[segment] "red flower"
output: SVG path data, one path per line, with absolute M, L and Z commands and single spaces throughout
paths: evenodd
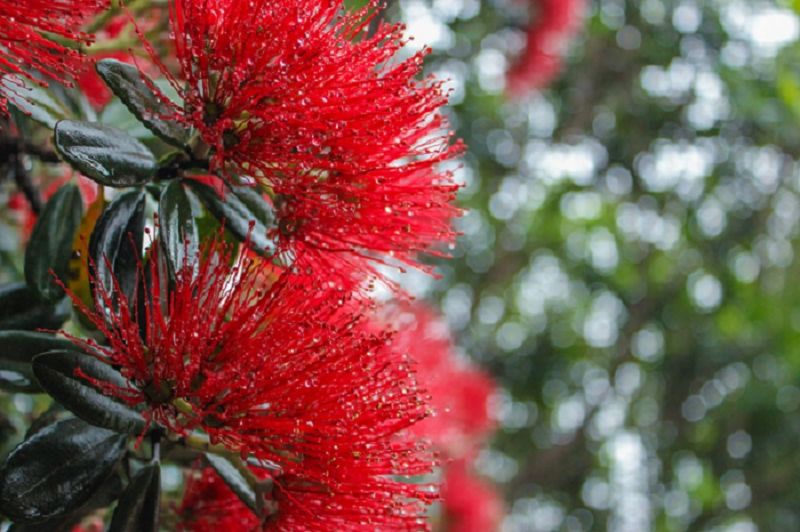
M 469 465 L 463 461 L 458 461 L 446 466 L 442 489 L 442 502 L 443 518 L 448 532 L 491 532 L 499 530 L 504 512 L 502 498 L 495 488 L 482 480 L 469 470 Z
M 490 376 L 456 355 L 447 324 L 431 310 L 420 304 L 393 310 L 386 321 L 399 329 L 393 343 L 395 350 L 407 354 L 415 361 L 419 383 L 430 393 L 430 403 L 435 414 L 416 425 L 412 429 L 418 436 L 430 439 L 438 449 L 450 458 L 460 458 L 472 455 L 495 428 L 495 421 L 491 414 L 490 403 L 496 388 Z
M 304 0 L 239 2 L 232 0 L 173 0 L 171 18 L 180 75 L 173 77 L 163 68 L 184 101 L 183 107 L 174 109 L 175 118 L 195 127 L 211 150 L 212 167 L 229 180 L 235 173 L 245 182 L 261 181 L 273 191 L 280 225 L 273 233 L 283 254 L 306 257 L 308 264 L 323 269 L 373 271 L 372 261 L 416 265 L 419 253 L 441 255 L 455 239 L 449 220 L 459 213 L 451 204 L 457 190 L 450 173 L 438 167 L 462 151 L 461 143 L 452 144 L 446 123 L 439 111 L 448 98 L 439 82 L 417 79 L 426 51 L 403 60 L 396 56 L 404 44 L 401 26 L 380 25 L 373 37 L 365 32 L 379 5 L 376 0 L 354 14 L 345 12 L 343 0 Z
M 522 56 L 508 75 L 509 93 L 516 96 L 524 95 L 529 90 L 545 87 L 554 79 L 561 69 L 562 56 L 566 45 L 578 29 L 584 7 L 583 0 L 533 0 L 532 3 L 536 4 L 537 12 L 535 22 L 530 25 L 527 31 L 527 44 Z
M 79 52 L 57 42 L 50 38 L 50 34 L 80 44 L 89 44 L 92 40 L 91 36 L 78 30 L 87 18 L 107 7 L 107 0 L 27 0 L 23 2 L 10 0 L 0 0 L 0 74 L 16 74 L 40 83 L 30 72 L 33 71 L 54 80 L 65 83 L 79 71 L 83 56 Z M 4 112 L 7 99 L 0 95 L 0 112 Z M 5 83 L 12 91 L 17 89 L 14 80 L 10 80 Z M 19 94 L 24 98 L 24 91 Z
M 301 531 L 358 530 L 370 531 L 379 530 L 425 530 L 429 527 L 423 517 L 404 519 L 393 518 L 391 513 L 416 512 L 413 503 L 387 500 L 380 490 L 369 492 L 376 487 L 354 484 L 348 488 L 348 493 L 334 496 L 304 487 L 301 480 L 288 478 L 276 483 L 268 504 L 272 504 L 277 513 L 262 520 L 253 513 L 210 467 L 190 473 L 178 512 L 180 532 L 216 532 L 222 530 L 229 532 L 251 532 L 259 530 Z M 355 499 L 360 497 L 368 497 L 388 505 L 383 509 L 376 505 L 374 515 L 366 516 L 352 513 L 349 499 Z M 408 485 L 410 494 L 415 489 Z M 258 474 L 262 478 L 269 478 L 264 474 Z
M 158 241 L 150 250 L 152 285 L 145 298 L 143 317 L 130 310 L 137 306 L 114 291 L 115 300 L 98 284 L 97 310 L 82 309 L 108 340 L 105 346 L 90 340 L 75 340 L 107 363 L 119 368 L 128 383 L 125 387 L 104 386 L 104 391 L 134 405 L 143 405 L 146 417 L 181 435 L 201 428 L 213 442 L 275 464 L 281 470 L 274 480 L 306 510 L 302 522 L 326 525 L 361 523 L 401 527 L 418 521 L 430 496 L 429 489 L 390 479 L 391 475 L 409 476 L 427 473 L 435 463 L 430 452 L 403 434 L 427 412 L 407 361 L 389 350 L 387 334 L 369 334 L 361 323 L 359 305 L 346 293 L 302 275 L 286 274 L 273 282 L 270 273 L 245 254 L 232 262 L 230 249 L 215 240 L 200 253 L 196 266 L 188 262 L 178 272 L 168 299 L 161 295 L 168 283 L 158 264 Z M 142 335 L 136 318 L 144 318 L 146 332 Z

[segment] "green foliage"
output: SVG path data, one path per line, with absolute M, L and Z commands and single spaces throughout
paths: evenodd
M 73 239 L 82 217 L 82 200 L 78 187 L 73 184 L 66 184 L 49 201 L 38 220 L 26 249 L 25 260 L 25 275 L 28 285 L 37 292 L 41 300 L 50 301 L 63 297 L 64 293 L 62 288 L 53 282 L 55 278 L 61 280 L 66 279 L 68 264 L 71 256 Z
M 276 223 L 272 207 L 264 198 L 257 186 L 235 186 L 227 189 L 222 197 L 210 186 L 195 180 L 189 180 L 188 183 L 206 207 L 219 221 L 224 223 L 224 227 L 237 238 L 241 241 L 249 240 L 253 250 L 269 257 L 275 253 L 275 246 L 273 240 L 267 236 Z
M 161 225 L 161 242 L 167 257 L 169 267 L 173 275 L 183 266 L 190 264 L 190 258 L 196 256 L 199 251 L 199 229 L 197 224 L 198 208 L 193 205 L 198 202 L 189 197 L 190 193 L 180 181 L 174 181 L 162 189 L 159 204 L 159 218 Z
M 143 184 L 153 177 L 157 169 L 156 161 L 153 155 L 146 146 L 120 129 L 103 125 L 65 120 L 57 123 L 55 129 L 55 145 L 59 152 L 74 168 L 102 185 L 113 187 L 128 187 Z
M 94 227 L 89 244 L 89 256 L 94 263 L 95 273 L 95 283 L 99 283 L 108 297 L 117 292 L 124 294 L 131 302 L 134 298 L 137 288 L 139 254 L 143 244 L 145 219 L 145 192 L 139 188 L 121 194 L 106 208 Z M 95 290 L 95 298 L 99 297 Z
M 69 350 L 46 351 L 33 360 L 33 371 L 39 384 L 53 398 L 83 420 L 95 426 L 136 436 L 145 432 L 146 422 L 142 416 L 125 405 L 103 393 L 96 383 L 101 383 L 123 387 L 127 385 L 125 379 L 109 366 L 88 355 Z
M 93 427 L 78 419 L 67 419 L 53 424 L 36 433 L 16 447 L 9 455 L 0 470 L 0 512 L 18 522 L 36 522 L 63 514 L 85 503 L 109 476 L 124 452 L 126 440 L 124 436 L 99 428 Z
M 159 463 L 146 465 L 136 473 L 128 487 L 120 498 L 111 520 L 108 532 L 155 532 L 159 530 L 159 504 L 161 487 Z
M 229 460 L 224 457 L 211 454 L 206 454 L 206 458 L 208 462 L 231 489 L 240 499 L 245 505 L 258 515 L 260 512 L 258 505 L 258 495 L 246 478 L 242 474 Z
M 139 121 L 154 133 L 167 142 L 181 148 L 186 146 L 192 133 L 178 122 L 163 118 L 169 112 L 165 105 L 166 96 L 155 93 L 156 85 L 152 80 L 146 79 L 135 66 L 112 59 L 105 59 L 98 62 L 96 67 L 99 74 L 122 102 Z

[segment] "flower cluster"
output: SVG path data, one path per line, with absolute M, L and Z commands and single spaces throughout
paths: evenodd
M 14 74 L 42 83 L 32 72 L 60 82 L 66 82 L 80 71 L 82 64 L 82 53 L 62 43 L 63 41 L 85 45 L 92 43 L 92 36 L 77 30 L 91 16 L 108 6 L 107 0 L 28 0 L 24 2 L 0 0 L 0 74 Z M 16 82 L 9 78 L 5 78 L 8 89 L 17 92 Z M 5 111 L 6 99 L 0 95 L 0 113 Z
M 528 27 L 526 48 L 517 63 L 509 73 L 508 80 L 509 92 L 513 95 L 520 96 L 531 90 L 547 86 L 560 72 L 564 49 L 578 28 L 584 7 L 584 0 L 531 0 L 536 9 L 535 21 Z
M 440 83 L 430 79 L 418 80 L 426 50 L 403 60 L 398 55 L 405 43 L 400 25 L 378 24 L 372 36 L 366 32 L 379 3 L 375 0 L 358 12 L 346 13 L 342 0 L 295 0 L 291 2 L 219 0 L 174 0 L 171 14 L 172 32 L 180 73 L 174 76 L 162 63 L 162 70 L 181 97 L 183 105 L 172 105 L 173 118 L 197 129 L 211 157 L 212 165 L 227 181 L 260 182 L 271 189 L 279 222 L 272 234 L 282 255 L 309 263 L 316 271 L 331 270 L 343 277 L 374 271 L 374 262 L 416 266 L 420 254 L 445 255 L 455 236 L 449 222 L 459 211 L 451 205 L 457 189 L 450 172 L 440 170 L 440 164 L 452 160 L 463 148 L 459 142 L 453 143 L 440 109 L 448 98 Z
M 185 126 L 194 133 L 183 150 L 159 159 L 157 176 L 146 187 L 165 196 L 174 182 L 193 210 L 202 204 L 223 223 L 217 232 L 195 220 L 194 242 L 186 241 L 181 265 L 177 263 L 166 217 L 157 221 L 146 250 L 133 248 L 136 261 L 93 255 L 88 265 L 92 297 L 81 297 L 61 284 L 96 333 L 85 339 L 72 329 L 64 333 L 82 351 L 118 371 L 124 379 L 107 383 L 78 370 L 75 377 L 141 413 L 155 442 L 166 437 L 175 446 L 219 455 L 238 467 L 258 501 L 249 508 L 214 469 L 199 463 L 188 477 L 183 501 L 177 510 L 181 530 L 428 530 L 427 511 L 439 495 L 432 479 L 440 458 L 471 457 L 494 425 L 487 406 L 494 387 L 484 375 L 453 357 L 449 338 L 427 336 L 436 320 L 423 312 L 417 324 L 404 322 L 405 307 L 392 317 L 381 312 L 362 288 L 376 278 L 379 264 L 430 270 L 421 257 L 446 255 L 456 239 L 450 221 L 460 213 L 455 206 L 454 160 L 464 147 L 454 140 L 442 110 L 448 97 L 441 83 L 421 75 L 426 50 L 407 57 L 402 25 L 377 23 L 378 0 L 351 13 L 342 0 L 169 0 L 169 57 L 160 56 L 144 36 L 149 19 L 140 17 L 134 24 L 152 61 L 136 61 L 141 70 L 157 69 L 178 93 L 173 102 L 143 72 L 142 79 L 164 106 L 142 97 L 135 104 L 157 107 L 150 118 Z M 226 241 L 225 217 L 214 212 L 206 195 L 196 204 L 189 191 L 206 184 L 225 198 L 229 187 L 259 186 L 248 198 L 274 210 L 276 222 L 263 234 L 235 243 Z M 68 14 L 69 2 L 54 0 L 39 30 L 86 43 L 90 36 L 70 31 L 102 4 L 94 0 Z M 111 97 L 91 74 L 78 79 L 95 107 L 102 110 Z M 133 13 L 120 17 L 110 13 L 98 36 L 123 36 Z M 272 238 L 283 267 L 255 254 L 250 242 Z M 60 81 L 77 71 L 77 52 L 65 52 L 65 62 L 46 72 Z M 111 203 L 90 235 L 93 243 L 109 217 L 120 215 Z M 124 90 L 141 91 L 140 84 L 110 85 L 124 103 Z M 54 59 L 42 52 L 39 64 L 19 56 L 40 71 Z M 457 394 L 448 394 L 445 374 L 462 384 Z M 129 51 L 115 50 L 110 57 L 125 57 Z
M 128 383 L 123 387 L 97 382 L 106 391 L 133 406 L 142 406 L 145 417 L 177 434 L 187 435 L 198 428 L 208 435 L 211 443 L 277 466 L 274 482 L 289 506 L 298 505 L 304 521 L 330 526 L 354 521 L 373 526 L 403 526 L 417 523 L 432 492 L 428 489 L 389 478 L 429 473 L 435 459 L 405 430 L 425 416 L 427 411 L 407 360 L 388 347 L 388 335 L 368 333 L 358 313 L 360 304 L 346 293 L 305 276 L 289 273 L 272 280 L 258 262 L 244 254 L 235 259 L 226 245 L 215 239 L 204 248 L 194 265 L 187 262 L 179 271 L 167 301 L 161 294 L 168 280 L 159 265 L 158 241 L 151 248 L 149 277 L 151 282 L 141 305 L 97 284 L 97 309 L 86 308 L 76 296 L 73 301 L 105 336 L 108 345 L 75 338 L 75 342 L 102 361 L 119 368 Z M 280 512 L 279 522 L 292 521 L 293 512 Z

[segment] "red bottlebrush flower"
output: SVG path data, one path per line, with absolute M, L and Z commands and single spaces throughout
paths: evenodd
M 448 457 L 461 458 L 473 454 L 495 427 L 495 421 L 491 414 L 491 399 L 497 387 L 489 376 L 463 359 L 456 356 L 447 324 L 431 310 L 421 305 L 413 305 L 391 311 L 387 320 L 399 329 L 393 343 L 395 349 L 410 356 L 415 361 L 419 382 L 430 394 L 430 403 L 435 414 L 413 427 L 414 432 L 433 441 L 434 445 Z
M 173 0 L 171 19 L 180 74 L 175 77 L 163 68 L 184 102 L 173 118 L 195 127 L 211 150 L 212 168 L 229 180 L 234 173 L 247 183 L 257 179 L 274 192 L 279 225 L 274 234 L 281 251 L 289 256 L 305 256 L 309 264 L 342 272 L 347 270 L 374 271 L 372 261 L 416 265 L 419 254 L 441 255 L 456 238 L 449 221 L 459 213 L 451 204 L 457 189 L 450 172 L 440 170 L 440 164 L 453 159 L 463 148 L 459 142 L 453 143 L 440 109 L 448 100 L 440 82 L 416 79 L 427 51 L 402 60 L 396 56 L 404 44 L 402 26 L 380 25 L 373 36 L 367 36 L 368 24 L 379 4 L 372 0 L 365 9 L 347 14 L 342 0 L 307 0 L 238 2 L 231 0 Z
M 210 467 L 191 473 L 185 488 L 183 498 L 177 512 L 179 520 L 177 529 L 181 532 L 215 532 L 222 530 L 229 532 L 252 532 L 260 530 L 271 530 L 292 532 L 301 531 L 356 530 L 370 531 L 377 530 L 428 530 L 428 525 L 424 517 L 403 521 L 385 518 L 376 503 L 376 514 L 369 518 L 352 513 L 347 496 L 332 497 L 317 490 L 309 490 L 300 479 L 284 478 L 281 483 L 276 483 L 269 501 L 276 513 L 262 520 L 253 513 Z M 369 492 L 370 487 L 353 484 L 347 488 L 351 498 L 374 497 L 378 505 L 383 498 L 381 491 Z M 320 513 L 330 513 L 334 518 L 323 520 L 317 519 Z M 413 503 L 408 503 L 408 507 L 413 511 Z M 262 473 L 260 478 L 269 478 Z
M 359 306 L 346 292 L 298 274 L 286 274 L 273 282 L 269 273 L 245 254 L 233 262 L 230 249 L 215 239 L 196 258 L 179 269 L 168 299 L 161 295 L 168 282 L 158 265 L 158 241 L 150 250 L 151 285 L 144 299 L 144 317 L 131 310 L 140 306 L 115 290 L 113 297 L 98 284 L 97 309 L 89 310 L 74 296 L 73 300 L 107 338 L 107 345 L 74 339 L 99 359 L 120 369 L 128 384 L 123 388 L 100 384 L 105 392 L 144 409 L 144 416 L 181 435 L 201 428 L 212 442 L 274 464 L 280 469 L 273 481 L 301 506 L 303 526 L 311 529 L 364 526 L 370 528 L 417 528 L 431 494 L 427 486 L 411 485 L 389 477 L 427 474 L 435 464 L 431 453 L 410 438 L 407 429 L 428 414 L 408 361 L 389 349 L 387 334 L 370 334 L 361 323 Z M 139 320 L 147 324 L 141 334 Z M 279 518 L 290 519 L 292 512 Z
M 554 79 L 561 69 L 562 55 L 567 44 L 577 30 L 583 13 L 584 0 L 531 0 L 536 7 L 536 18 L 527 31 L 527 44 L 522 56 L 509 73 L 508 82 L 509 92 L 515 96 L 521 96 L 530 90 L 545 87 Z
M 458 461 L 448 465 L 444 473 L 444 480 L 442 486 L 442 507 L 445 529 L 449 532 L 491 532 L 499 530 L 504 514 L 502 498 L 494 487 L 477 477 L 470 469 L 468 464 L 463 461 Z
M 42 83 L 33 76 L 32 72 L 36 72 L 48 78 L 65 83 L 79 71 L 83 56 L 78 52 L 51 39 L 48 35 L 54 35 L 72 42 L 83 44 L 90 44 L 93 37 L 78 30 L 87 18 L 107 7 L 107 0 L 28 0 L 24 2 L 5 0 L 0 0 L 0 74 L 15 74 Z M 16 88 L 12 78 L 5 83 L 13 92 Z M 6 99 L 0 96 L 0 112 L 4 112 Z M 24 91 L 19 94 L 24 98 Z

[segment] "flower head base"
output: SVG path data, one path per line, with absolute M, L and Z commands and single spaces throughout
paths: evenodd
M 32 72 L 60 82 L 65 82 L 80 71 L 82 56 L 78 51 L 57 42 L 49 36 L 53 35 L 76 44 L 89 44 L 92 40 L 91 36 L 76 29 L 82 25 L 88 17 L 107 7 L 107 0 L 28 0 L 24 2 L 5 0 L 0 0 L 0 75 L 15 74 L 40 83 Z M 4 82 L 6 88 L 24 97 L 24 91 L 13 78 L 5 77 Z M 0 95 L 0 113 L 5 111 L 6 99 Z
M 416 265 L 419 254 L 442 254 L 456 238 L 449 222 L 459 211 L 451 205 L 457 189 L 449 172 L 441 170 L 440 165 L 453 159 L 463 148 L 459 142 L 454 143 L 440 110 L 448 98 L 441 84 L 430 79 L 418 80 L 426 50 L 403 60 L 396 58 L 404 43 L 401 26 L 381 24 L 371 37 L 366 30 L 379 5 L 375 0 L 354 14 L 345 12 L 342 0 L 253 1 L 246 3 L 229 0 L 173 0 L 171 26 L 181 73 L 175 77 L 163 68 L 185 104 L 173 107 L 174 118 L 196 128 L 211 153 L 212 167 L 227 179 L 258 180 L 274 192 L 279 222 L 274 234 L 282 252 L 295 257 L 306 255 L 306 262 L 321 271 L 345 264 L 349 270 L 372 270 L 370 260 Z
M 271 463 L 278 468 L 274 483 L 307 509 L 304 519 L 327 524 L 362 522 L 374 525 L 416 522 L 432 494 L 426 489 L 389 478 L 428 473 L 434 464 L 433 455 L 409 436 L 407 429 L 428 414 L 408 361 L 390 350 L 386 334 L 369 334 L 361 323 L 359 305 L 347 293 L 305 276 L 287 274 L 274 281 L 245 253 L 234 259 L 230 249 L 216 240 L 178 270 L 167 297 L 162 295 L 170 282 L 159 267 L 158 241 L 152 245 L 149 270 L 152 280 L 142 304 L 105 292 L 98 282 L 98 309 L 82 309 L 107 339 L 107 345 L 77 340 L 103 361 L 119 368 L 128 383 L 124 388 L 105 386 L 105 391 L 144 409 L 145 416 L 179 435 L 202 429 L 212 442 Z M 138 323 L 143 318 L 146 324 L 143 334 Z M 144 316 L 130 309 L 144 307 Z

